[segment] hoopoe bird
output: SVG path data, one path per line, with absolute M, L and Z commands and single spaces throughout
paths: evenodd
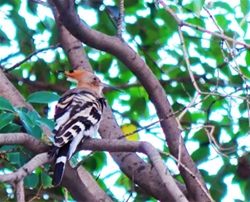
M 107 87 L 120 91 L 116 88 L 103 83 L 100 80 L 97 76 L 92 73 L 86 71 L 80 70 L 72 70 L 63 72 L 67 79 L 71 81 L 77 82 L 77 87 L 68 91 L 62 95 L 58 102 L 56 106 L 56 110 L 54 118 L 55 124 L 54 130 L 52 132 L 54 135 L 54 144 L 49 154 L 50 157 L 56 155 L 56 160 L 53 179 L 52 183 L 55 187 L 61 183 L 65 169 L 66 161 L 70 159 L 76 150 L 79 143 L 87 137 L 93 137 L 94 134 L 97 133 L 102 116 L 103 111 L 106 106 L 106 99 L 102 95 L 102 88 Z

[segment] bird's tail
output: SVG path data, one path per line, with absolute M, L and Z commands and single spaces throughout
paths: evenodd
M 65 168 L 66 163 L 68 154 L 69 146 L 69 144 L 67 144 L 65 145 L 59 149 L 59 150 L 56 161 L 55 166 L 53 178 L 52 183 L 53 186 L 56 186 L 60 184 L 62 180 L 64 174 Z

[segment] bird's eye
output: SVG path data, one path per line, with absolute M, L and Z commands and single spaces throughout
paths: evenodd
M 95 81 L 97 81 L 97 78 L 95 77 L 92 79 Z

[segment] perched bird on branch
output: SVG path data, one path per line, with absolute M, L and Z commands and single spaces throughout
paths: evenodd
M 53 179 L 52 184 L 56 186 L 61 183 L 62 178 L 65 170 L 66 161 L 71 158 L 75 151 L 79 143 L 87 137 L 92 137 L 97 132 L 104 108 L 106 105 L 106 100 L 102 94 L 102 89 L 105 87 L 111 88 L 116 90 L 120 90 L 110 86 L 106 84 L 102 83 L 98 77 L 92 73 L 86 71 L 80 70 L 73 70 L 69 71 L 62 72 L 67 78 L 68 80 L 72 81 L 77 82 L 77 87 L 73 89 L 67 91 L 59 100 L 56 106 L 56 110 L 54 118 L 55 124 L 54 130 L 52 132 L 54 135 L 54 144 L 49 154 L 50 157 L 56 155 L 56 162 L 55 166 Z

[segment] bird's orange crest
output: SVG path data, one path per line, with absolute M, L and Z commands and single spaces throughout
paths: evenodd
M 78 78 L 79 78 L 88 73 L 87 71 L 81 70 L 72 70 L 70 71 L 66 71 L 63 73 L 67 76 L 75 79 L 78 80 Z

